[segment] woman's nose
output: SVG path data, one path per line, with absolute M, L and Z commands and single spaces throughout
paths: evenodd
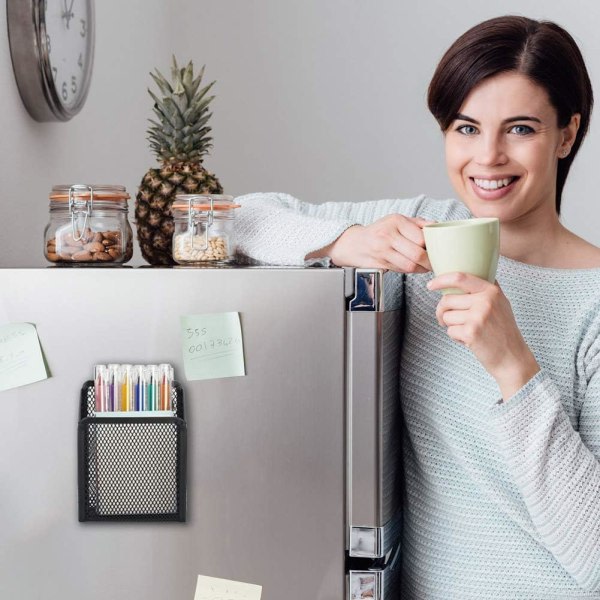
M 502 140 L 498 137 L 491 135 L 490 136 L 482 135 L 479 138 L 479 142 L 477 145 L 475 161 L 482 166 L 493 166 L 506 163 L 508 159 L 506 153 Z

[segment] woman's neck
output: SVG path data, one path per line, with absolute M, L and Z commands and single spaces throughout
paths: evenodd
M 517 261 L 534 265 L 549 267 L 555 266 L 564 250 L 564 245 L 569 243 L 569 239 L 575 236 L 562 225 L 556 213 L 542 215 L 538 213 L 525 216 L 517 221 L 505 222 L 501 224 L 500 254 Z
M 534 223 L 503 223 L 501 227 L 501 234 L 500 253 L 506 257 L 524 263 L 543 267 L 565 269 L 577 269 L 600 268 L 600 249 L 567 229 L 560 221 L 556 214 L 544 219 L 536 218 Z

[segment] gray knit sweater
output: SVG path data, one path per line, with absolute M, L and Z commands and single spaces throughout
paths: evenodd
M 407 496 L 404 517 L 403 550 L 403 599 L 503 600 L 600 598 L 600 269 L 554 269 L 528 265 L 500 256 L 497 280 L 512 306 L 518 326 L 542 369 L 512 397 L 501 404 L 498 386 L 468 349 L 452 340 L 434 318 L 440 294 L 426 289 L 431 273 L 405 276 L 406 323 L 401 362 L 401 399 L 405 420 L 403 445 Z M 469 210 L 457 200 L 435 201 L 422 196 L 415 199 L 314 205 L 301 202 L 285 194 L 253 194 L 236 198 L 242 204 L 236 224 L 241 253 L 271 264 L 303 265 L 306 254 L 329 244 L 352 224 L 368 224 L 391 212 L 440 221 L 470 217 Z

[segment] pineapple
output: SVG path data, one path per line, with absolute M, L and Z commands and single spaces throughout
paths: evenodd
M 171 244 L 174 229 L 171 207 L 177 193 L 193 194 L 198 193 L 222 194 L 223 189 L 218 179 L 203 167 L 202 162 L 211 145 L 208 105 L 215 96 L 206 96 L 215 81 L 200 89 L 204 67 L 195 79 L 193 73 L 193 65 L 191 60 L 185 68 L 179 68 L 174 56 L 170 84 L 159 71 L 150 74 L 162 94 L 162 99 L 148 90 L 154 101 L 154 111 L 159 121 L 149 119 L 151 125 L 147 130 L 150 147 L 162 164 L 157 168 L 151 168 L 143 178 L 136 196 L 135 213 L 138 240 L 144 260 L 154 265 L 168 265 L 175 264 L 172 257 Z

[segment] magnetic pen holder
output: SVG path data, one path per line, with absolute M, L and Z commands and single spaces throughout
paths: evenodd
M 94 382 L 88 380 L 81 389 L 80 416 L 78 427 L 78 475 L 79 521 L 175 521 L 184 522 L 186 518 L 186 476 L 187 426 L 184 416 L 184 404 L 182 388 L 177 382 L 173 382 L 172 395 L 173 416 L 114 416 L 95 416 Z

